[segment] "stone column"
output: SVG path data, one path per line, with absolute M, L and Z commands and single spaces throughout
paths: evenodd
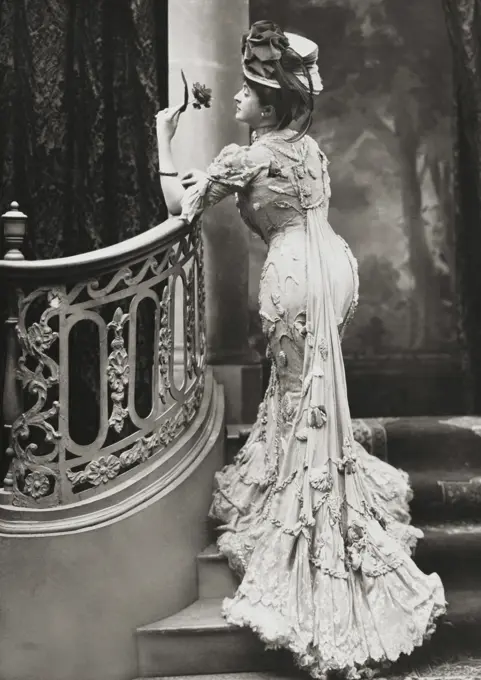
M 192 168 L 204 169 L 225 145 L 232 143 L 248 144 L 248 129 L 235 121 L 233 97 L 241 85 L 240 42 L 242 33 L 249 27 L 249 0 L 172 0 L 169 4 L 169 101 L 172 106 L 183 100 L 183 86 L 180 73 L 182 67 L 190 85 L 197 81 L 212 89 L 213 99 L 211 109 L 194 110 L 191 105 L 181 119 L 173 147 L 175 158 L 180 171 Z M 249 349 L 248 338 L 249 317 L 248 312 L 248 233 L 235 208 L 234 199 L 229 198 L 206 213 L 203 219 L 207 305 L 207 339 L 209 363 L 213 365 L 216 377 L 225 387 L 227 423 L 245 423 L 253 421 L 261 395 L 261 364 Z

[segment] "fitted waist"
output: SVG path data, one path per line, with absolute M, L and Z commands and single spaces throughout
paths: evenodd
M 285 241 L 297 240 L 300 242 L 304 242 L 306 234 L 306 228 L 304 223 L 297 223 L 295 224 L 290 224 L 285 226 L 281 229 L 276 230 L 269 234 L 269 238 L 268 242 L 269 248 L 280 244 Z

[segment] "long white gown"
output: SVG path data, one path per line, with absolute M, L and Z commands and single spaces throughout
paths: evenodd
M 371 456 L 353 438 L 341 348 L 341 335 L 356 305 L 358 293 L 357 265 L 346 243 L 331 229 L 327 218 L 330 189 L 326 158 L 310 136 L 291 144 L 292 130 L 265 134 L 249 147 L 227 146 L 209 168 L 206 179 L 185 192 L 182 216 L 188 221 L 227 195 L 236 192 L 242 217 L 270 245 L 260 284 L 260 313 L 272 363 L 270 383 L 251 434 L 235 461 L 217 474 L 211 516 L 219 525 L 218 547 L 242 580 L 235 596 L 224 603 L 224 614 L 230 623 L 252 628 L 269 647 L 290 649 L 298 664 L 318 679 L 331 670 L 340 670 L 353 677 L 370 667 L 409 653 L 434 631 L 435 620 L 446 611 L 443 587 L 438 574 L 423 575 L 409 555 L 422 532 L 410 526 L 408 475 Z

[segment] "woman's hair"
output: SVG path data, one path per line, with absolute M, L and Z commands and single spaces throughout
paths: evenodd
M 314 104 L 313 86 L 309 71 L 300 56 L 294 50 L 287 48 L 283 53 L 281 59 L 273 63 L 275 77 L 281 88 L 269 87 L 245 77 L 245 81 L 258 97 L 261 106 L 273 106 L 278 121 L 277 129 L 286 129 L 292 122 L 306 118 L 301 130 L 289 141 L 297 141 L 305 135 L 311 126 Z M 309 89 L 304 86 L 294 74 L 294 70 L 304 72 L 309 84 Z

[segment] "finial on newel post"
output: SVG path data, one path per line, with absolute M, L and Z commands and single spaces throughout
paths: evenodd
M 18 321 L 18 302 L 17 293 L 12 284 L 7 283 L 7 317 L 5 323 L 5 367 L 3 391 L 3 421 L 5 450 L 1 453 L 4 461 L 4 465 L 9 467 L 3 483 L 4 492 L 11 492 L 13 487 L 12 460 L 14 455 L 12 437 L 12 426 L 22 413 L 23 409 L 21 387 L 17 378 L 19 350 L 16 328 Z M 19 210 L 19 205 L 15 201 L 10 204 L 10 210 L 2 215 L 5 249 L 4 260 L 11 261 L 20 261 L 25 259 L 22 252 L 26 231 L 27 216 Z
M 23 260 L 24 258 L 22 251 L 24 243 L 26 231 L 26 226 L 27 216 L 19 210 L 19 204 L 13 200 L 10 206 L 10 210 L 2 215 L 3 224 L 3 229 L 6 248 L 4 258 L 6 260 Z

